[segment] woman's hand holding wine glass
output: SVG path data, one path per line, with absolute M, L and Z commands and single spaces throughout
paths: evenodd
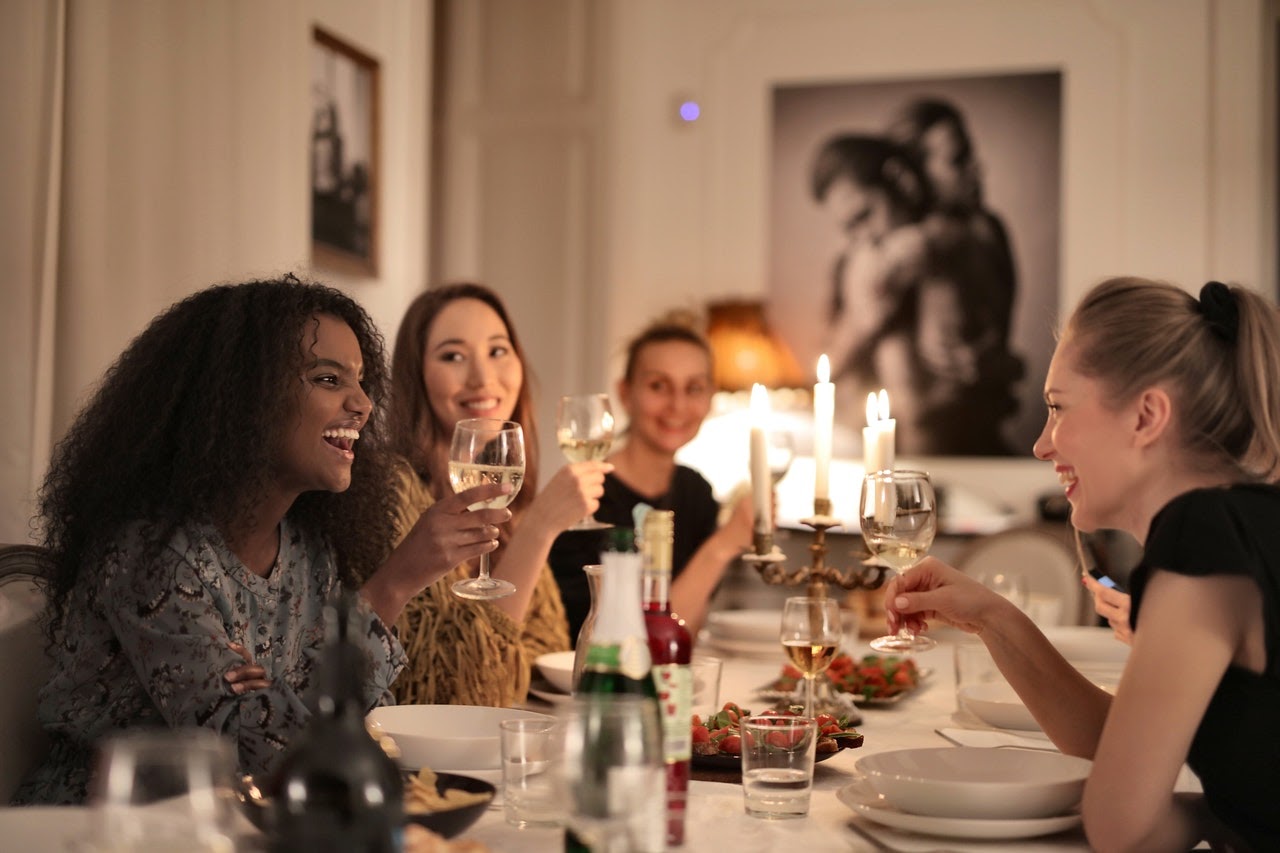
M 873 556 L 900 573 L 919 562 L 927 552 L 935 537 L 937 524 L 936 498 L 928 474 L 920 471 L 887 470 L 868 474 L 864 479 L 860 501 L 860 523 L 866 545 Z M 937 645 L 931 638 L 918 636 L 904 625 L 896 634 L 876 638 L 869 644 L 877 651 L 895 653 L 927 650 Z
M 570 462 L 603 461 L 611 449 L 614 432 L 614 421 L 607 394 L 564 395 L 559 401 L 557 413 L 557 440 L 562 451 Z M 589 516 L 567 529 L 574 530 L 591 530 L 612 528 L 611 524 L 599 522 Z
M 449 455 L 449 479 L 454 492 L 461 492 L 483 483 L 503 483 L 512 485 L 512 491 L 471 506 L 470 509 L 506 507 L 518 493 L 524 477 L 525 457 L 523 433 L 520 425 L 515 422 L 481 418 L 460 420 L 455 427 Z M 473 599 L 492 599 L 512 594 L 517 590 L 511 582 L 490 578 L 489 553 L 480 555 L 479 576 L 457 582 L 452 589 L 459 597 Z
M 834 657 L 842 639 L 842 623 L 838 602 L 833 599 L 804 596 L 795 596 L 787 599 L 784 605 L 780 629 L 781 642 L 791 663 L 802 672 L 805 680 L 805 717 L 814 717 L 814 682 L 817 676 L 827 669 Z

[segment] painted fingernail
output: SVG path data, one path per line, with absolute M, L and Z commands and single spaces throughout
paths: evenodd
M 905 609 L 908 605 L 908 600 L 906 596 L 897 596 L 894 600 L 894 607 L 901 609 Z

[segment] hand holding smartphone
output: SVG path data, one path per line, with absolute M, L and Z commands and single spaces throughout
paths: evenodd
M 1089 575 L 1099 582 L 1102 585 L 1116 590 L 1120 592 L 1126 592 L 1125 588 L 1100 569 L 1095 567 L 1088 570 Z

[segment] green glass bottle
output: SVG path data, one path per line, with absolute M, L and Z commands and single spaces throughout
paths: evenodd
M 642 557 L 635 549 L 633 530 L 621 527 L 611 530 L 610 544 L 614 548 L 601 554 L 602 568 L 600 579 L 600 607 L 576 694 L 635 694 L 652 698 L 656 706 L 657 693 L 651 674 L 652 662 L 641 600 Z

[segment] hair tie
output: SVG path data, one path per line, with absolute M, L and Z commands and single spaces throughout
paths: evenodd
M 1239 309 L 1236 295 L 1223 283 L 1216 281 L 1210 281 L 1201 288 L 1199 300 L 1199 309 L 1215 335 L 1233 345 L 1237 340 L 1239 325 Z

